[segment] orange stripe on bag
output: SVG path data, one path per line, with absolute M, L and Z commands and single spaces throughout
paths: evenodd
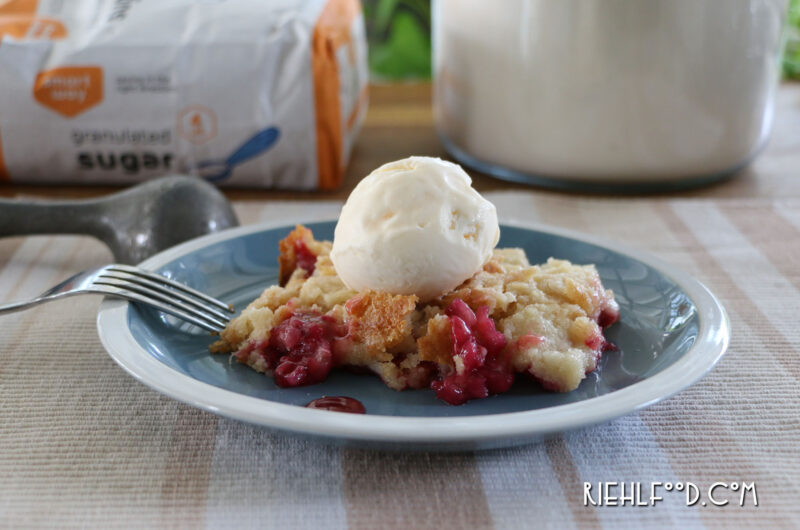
M 312 66 L 314 81 L 314 98 L 316 121 L 316 130 L 319 188 L 327 190 L 334 189 L 340 185 L 344 176 L 342 125 L 339 92 L 338 66 L 336 52 L 340 46 L 345 45 L 352 49 L 351 25 L 360 12 L 360 3 L 356 0 L 329 0 L 323 9 L 315 27 L 312 39 Z
M 347 120 L 346 129 L 349 133 L 355 125 L 356 120 L 362 108 L 366 104 L 368 97 L 368 88 L 365 86 L 359 94 L 358 98 Z
M 0 0 L 0 15 L 33 15 L 37 12 L 38 0 Z
M 6 169 L 3 153 L 2 140 L 2 136 L 0 136 L 0 181 L 9 181 L 10 177 Z
M 63 23 L 56 19 L 45 17 L 37 17 L 38 0 L 0 0 L 0 38 L 6 35 L 16 39 L 52 40 L 66 38 L 67 30 Z
M 60 21 L 50 18 L 27 16 L 8 16 L 0 15 L 0 38 L 6 35 L 19 40 L 25 39 L 40 40 L 51 40 L 62 39 L 67 36 L 67 32 L 66 28 Z

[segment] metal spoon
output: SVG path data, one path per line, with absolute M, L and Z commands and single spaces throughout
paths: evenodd
M 192 238 L 238 225 L 236 216 L 224 195 L 214 186 L 198 178 L 182 176 L 172 176 L 149 181 L 126 190 L 97 199 L 62 201 L 33 201 L 0 199 L 0 237 L 39 234 L 82 234 L 94 236 L 108 245 L 118 263 L 135 264 L 160 251 Z

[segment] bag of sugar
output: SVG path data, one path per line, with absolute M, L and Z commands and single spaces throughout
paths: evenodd
M 131 183 L 171 173 L 192 173 L 224 186 L 268 187 L 298 189 L 333 189 L 341 183 L 348 157 L 367 108 L 367 67 L 364 22 L 359 0 L 19 0 L 0 0 L 0 178 L 16 182 Z

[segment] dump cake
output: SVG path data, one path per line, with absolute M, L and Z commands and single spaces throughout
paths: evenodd
M 604 288 L 594 265 L 578 265 L 552 258 L 542 265 L 530 265 L 523 250 L 516 248 L 494 249 L 499 232 L 494 206 L 471 189 L 469 177 L 457 165 L 435 159 L 415 157 L 380 167 L 357 186 L 344 208 L 332 242 L 316 240 L 309 228 L 299 225 L 279 243 L 279 285 L 270 286 L 223 330 L 211 349 L 212 353 L 231 353 L 234 359 L 272 377 L 280 388 L 316 384 L 326 379 L 331 370 L 338 367 L 375 373 L 393 390 L 430 387 L 441 400 L 454 405 L 508 391 L 517 374 L 528 374 L 548 390 L 564 392 L 575 389 L 609 346 L 602 329 L 618 321 L 619 309 L 612 292 Z M 437 251 L 458 253 L 458 259 L 429 255 Z M 403 192 L 402 182 L 415 184 L 412 193 Z M 410 178 L 422 174 L 425 179 Z
M 415 295 L 398 295 L 369 290 L 358 292 L 346 287 L 330 262 L 330 242 L 315 240 L 309 229 L 299 226 L 280 243 L 280 274 L 284 284 L 269 287 L 228 325 L 211 348 L 213 353 L 233 353 L 234 358 L 258 371 L 272 375 L 278 387 L 291 387 L 322 382 L 334 367 L 362 368 L 375 373 L 392 389 L 431 387 L 441 399 L 453 405 L 507 391 L 517 374 L 529 374 L 549 390 L 566 392 L 575 389 L 587 373 L 593 371 L 607 344 L 601 330 L 617 320 L 619 312 L 611 291 L 605 290 L 594 266 L 553 259 L 541 265 L 530 265 L 522 249 L 496 249 L 480 271 L 452 291 L 423 304 Z

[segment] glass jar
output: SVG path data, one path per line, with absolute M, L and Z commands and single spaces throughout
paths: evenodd
M 788 0 L 505 0 L 499 3 L 482 0 L 433 0 L 434 110 L 437 129 L 448 151 L 462 163 L 501 178 L 551 186 L 580 189 L 665 188 L 700 184 L 729 175 L 749 162 L 765 143 L 771 124 L 778 77 L 781 33 Z

